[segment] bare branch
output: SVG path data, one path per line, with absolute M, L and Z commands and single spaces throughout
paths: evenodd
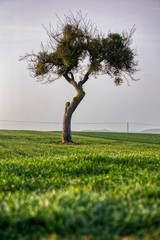
M 85 74 L 85 75 L 83 79 L 84 80 L 79 81 L 78 85 L 82 86 L 83 85 L 85 84 L 88 79 L 90 74 L 89 71 Z

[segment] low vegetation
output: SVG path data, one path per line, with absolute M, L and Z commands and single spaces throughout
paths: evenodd
M 61 132 L 6 131 L 1 129 L 0 134 L 0 239 L 3 240 L 55 240 L 59 239 L 68 240 L 70 239 L 75 240 L 79 239 L 84 240 L 131 240 L 135 239 L 152 240 L 156 240 L 160 239 L 160 135 L 142 134 L 104 133 L 98 133 L 74 132 L 72 136 L 75 144 L 59 144 L 58 142 L 61 138 Z

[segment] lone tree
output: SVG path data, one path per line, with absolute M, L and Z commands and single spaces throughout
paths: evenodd
M 107 74 L 114 79 L 115 84 L 119 85 L 123 83 L 123 79 L 129 80 L 127 79 L 135 80 L 132 75 L 135 73 L 137 64 L 134 59 L 136 55 L 135 50 L 130 48 L 132 42 L 132 36 L 135 31 L 134 26 L 129 32 L 123 31 L 121 34 L 117 33 L 108 33 L 107 37 L 102 34 L 95 25 L 82 14 L 80 10 L 74 16 L 72 12 L 65 16 L 65 20 L 63 22 L 58 18 L 57 28 L 56 32 L 53 28 L 51 24 L 45 29 L 49 39 L 47 46 L 45 48 L 42 44 L 41 51 L 37 54 L 33 53 L 24 55 L 21 60 L 28 60 L 28 68 L 35 78 L 45 83 L 50 83 L 59 78 L 64 77 L 66 81 L 74 87 L 77 93 L 77 94 L 71 101 L 66 103 L 63 121 L 62 142 L 66 143 L 68 142 L 72 142 L 71 133 L 71 118 L 73 113 L 86 94 L 83 89 L 83 85 L 88 81 L 89 77 L 93 76 L 95 77 L 99 74 Z

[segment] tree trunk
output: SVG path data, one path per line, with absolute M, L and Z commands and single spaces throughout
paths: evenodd
M 85 92 L 83 91 L 82 86 L 78 86 L 78 88 L 76 88 L 77 92 L 76 98 L 75 96 L 70 104 L 70 102 L 68 102 L 66 103 L 64 115 L 63 120 L 63 124 L 62 137 L 62 141 L 63 143 L 74 142 L 72 141 L 71 132 L 71 121 L 72 115 L 75 110 L 84 97 L 85 96 Z

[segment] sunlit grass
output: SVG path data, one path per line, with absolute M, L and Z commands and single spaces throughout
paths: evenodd
M 76 145 L 63 145 L 57 144 L 61 138 L 61 132 L 41 132 L 19 131 L 0 131 L 0 239 L 28 239 L 52 240 L 57 239 L 76 239 L 87 240 L 96 239 L 113 240 L 121 239 L 126 240 L 141 239 L 145 240 L 160 239 L 160 135 L 108 133 L 73 133 L 73 139 Z

